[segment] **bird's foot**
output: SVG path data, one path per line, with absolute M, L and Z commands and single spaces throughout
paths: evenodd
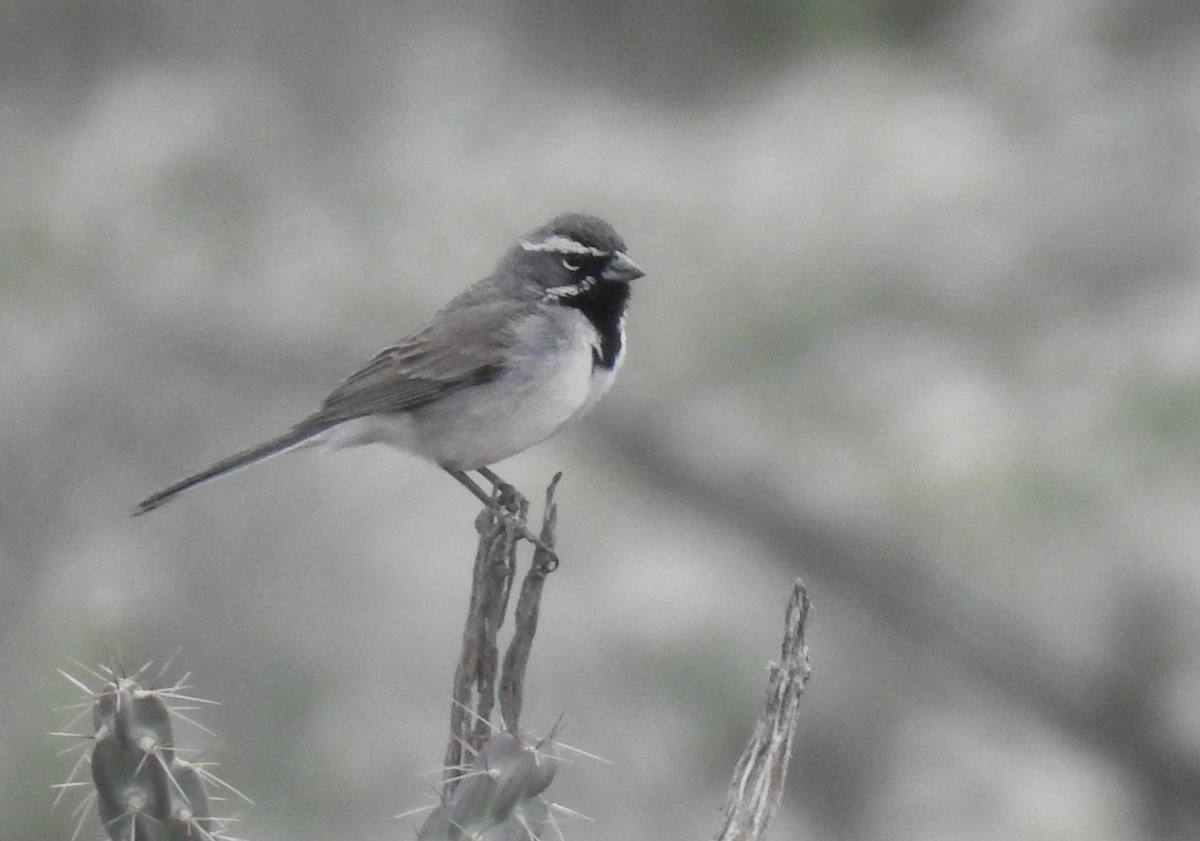
M 463 471 L 448 471 L 465 487 L 484 504 L 486 513 L 492 521 L 500 524 L 517 538 L 528 541 L 539 551 L 546 553 L 553 565 L 557 567 L 557 555 L 553 547 L 529 529 L 527 521 L 528 501 L 514 486 L 504 481 L 490 469 L 484 468 L 477 471 L 493 485 L 493 493 L 489 495 Z

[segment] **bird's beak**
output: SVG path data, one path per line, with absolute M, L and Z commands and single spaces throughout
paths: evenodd
M 604 280 L 611 281 L 629 282 L 645 275 L 644 271 L 622 251 L 616 251 L 609 262 L 607 268 L 600 274 Z

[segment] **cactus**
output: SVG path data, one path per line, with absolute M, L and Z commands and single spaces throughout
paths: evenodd
M 201 701 L 181 694 L 182 683 L 163 689 L 144 689 L 134 677 L 118 675 L 116 669 L 103 669 L 104 674 L 94 673 L 104 681 L 97 691 L 64 672 L 66 677 L 85 691 L 92 718 L 92 734 L 59 733 L 55 735 L 83 737 L 85 747 L 71 777 L 85 764 L 90 764 L 94 792 L 81 805 L 82 814 L 73 837 L 78 837 L 90 802 L 94 801 L 102 824 L 111 841 L 233 841 L 224 831 L 230 819 L 214 817 L 210 810 L 209 786 L 224 788 L 249 802 L 246 797 L 212 774 L 203 764 L 190 762 L 179 756 L 172 730 L 172 717 L 182 717 L 179 706 L 173 710 L 168 701 L 180 700 Z M 79 785 L 71 779 L 61 789 Z
M 529 502 L 509 485 L 497 488 L 497 505 L 509 514 L 503 517 L 497 508 L 485 508 L 476 521 L 479 542 L 461 654 L 453 685 L 450 736 L 446 754 L 441 801 L 418 830 L 418 841 L 524 841 L 541 838 L 544 826 L 551 821 L 551 805 L 542 796 L 560 766 L 557 724 L 549 736 L 539 739 L 523 734 L 518 724 L 523 703 L 524 676 L 538 622 L 541 595 L 547 576 L 558 567 L 559 559 L 554 549 L 557 512 L 554 493 L 562 474 L 556 474 L 547 489 L 542 529 L 534 541 L 511 524 L 525 521 Z M 516 546 L 522 536 L 535 544 L 534 557 L 521 585 L 514 617 L 515 629 L 504 658 L 500 659 L 497 636 L 505 621 L 517 567 Z M 490 720 L 498 696 L 504 729 L 496 729 Z M 566 814 L 577 814 L 556 804 L 553 808 Z
M 418 832 L 418 841 L 519 841 L 542 837 L 542 829 L 550 819 L 550 805 L 541 795 L 551 783 L 560 763 L 557 745 L 551 738 L 536 740 L 509 732 L 495 732 L 481 747 L 470 770 L 461 777 L 449 798 L 432 812 Z

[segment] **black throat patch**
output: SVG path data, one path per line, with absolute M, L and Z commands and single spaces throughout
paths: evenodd
M 578 309 L 589 321 L 597 332 L 600 346 L 593 349 L 593 368 L 613 369 L 622 347 L 621 321 L 627 306 L 630 292 L 628 284 L 621 282 L 600 281 L 579 293 L 559 298 L 558 304 Z

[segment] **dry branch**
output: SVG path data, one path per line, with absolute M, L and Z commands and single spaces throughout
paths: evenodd
M 770 666 L 764 706 L 751 737 L 735 768 L 725 809 L 724 825 L 716 837 L 718 841 L 761 841 L 766 838 L 768 823 L 779 805 L 791 755 L 792 743 L 798 720 L 799 703 L 810 672 L 805 634 L 810 602 L 803 581 L 797 579 L 785 615 L 785 627 L 780 660 Z
M 524 578 L 514 618 L 514 632 L 500 669 L 498 634 L 505 620 L 517 564 L 517 549 L 526 532 L 523 525 L 529 509 L 527 500 L 509 486 L 502 486 L 498 496 L 499 511 L 485 507 L 475 521 L 479 537 L 467 617 L 462 638 L 462 648 L 454 680 L 449 741 L 445 757 L 444 797 L 452 795 L 467 754 L 474 756 L 495 730 L 490 721 L 496 701 L 497 681 L 500 687 L 501 712 L 505 730 L 517 734 L 523 699 L 524 675 L 537 625 L 543 583 L 547 575 L 559 564 L 553 550 L 558 509 L 553 499 L 561 474 L 555 475 L 547 489 L 542 526 L 529 571 Z

